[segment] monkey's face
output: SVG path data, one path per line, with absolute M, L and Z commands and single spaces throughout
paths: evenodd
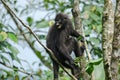
M 55 25 L 58 27 L 56 28 L 61 28 L 62 24 L 62 20 L 60 19 L 56 20 L 55 21 Z
M 61 13 L 60 13 L 56 15 L 55 22 L 56 27 L 59 29 L 66 26 L 63 26 L 66 24 L 67 20 L 67 16 Z

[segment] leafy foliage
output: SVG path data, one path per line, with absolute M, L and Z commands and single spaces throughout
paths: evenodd
M 102 58 L 101 58 L 97 60 L 93 60 L 89 62 L 86 68 L 87 73 L 90 75 L 94 74 L 95 77 L 93 78 L 96 80 L 105 80 L 105 76 L 104 71 Z
M 33 18 L 31 17 L 27 17 L 27 21 L 30 26 L 33 24 Z
M 86 5 L 83 10 L 82 17 L 83 15 L 83 23 L 85 26 L 85 34 L 88 39 L 87 38 L 88 43 L 91 47 L 90 51 L 92 55 L 95 55 L 99 57 L 102 57 L 102 52 L 101 48 L 102 48 L 101 44 L 102 40 L 101 42 L 102 38 L 101 40 L 102 25 L 102 18 L 103 6 L 92 5 L 90 4 L 91 5 Z
M 87 67 L 86 70 L 87 71 L 90 76 L 91 74 L 92 73 L 94 69 L 94 65 L 99 65 L 101 63 L 102 59 L 97 59 L 99 60 L 93 60 L 89 62 Z
M 10 32 L 8 32 L 8 38 L 17 43 L 18 41 L 17 37 L 14 33 Z

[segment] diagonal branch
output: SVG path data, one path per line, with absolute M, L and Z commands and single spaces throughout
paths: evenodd
M 28 39 L 24 33 L 21 27 L 15 18 L 12 14 L 11 12 L 8 12 L 16 25 L 18 29 L 28 44 L 33 51 L 37 56 L 38 57 L 39 57 L 39 59 L 43 62 L 46 62 L 46 60 L 42 59 L 40 59 L 40 57 L 36 54 L 37 50 L 33 47 L 30 41 L 29 39 L 28 41 Z M 42 63 L 46 66 L 51 70 L 52 70 L 52 67 L 48 65 L 50 63 Z
M 16 70 L 25 74 L 33 76 L 31 75 L 35 75 L 30 73 L 29 73 L 16 68 L 14 68 L 5 64 L 6 63 L 0 62 L 0 64 L 10 69 Z

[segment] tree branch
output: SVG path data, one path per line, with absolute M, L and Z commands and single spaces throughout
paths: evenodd
M 18 29 L 28 44 L 33 51 L 42 62 L 46 62 L 46 60 L 39 58 L 39 57 L 36 53 L 37 51 L 32 45 L 30 41 L 26 36 L 21 27 L 15 18 L 9 10 L 8 12 L 13 20 Z M 47 63 L 42 63 L 49 68 L 51 71 L 52 69 L 52 67 L 48 65 L 50 63 L 45 64 Z M 7 8 L 7 7 L 6 6 L 6 8 Z
M 15 70 L 16 70 L 25 74 L 30 75 L 31 76 L 36 74 L 32 74 L 21 70 L 16 68 L 14 68 L 5 64 L 6 63 L 0 62 L 0 64 L 10 69 Z
M 81 34 L 82 34 L 85 39 L 85 36 L 82 23 L 80 16 L 80 12 L 79 5 L 80 4 L 79 0 L 74 0 L 73 5 L 72 13 L 74 18 L 75 29 Z M 86 61 L 84 56 L 82 56 L 82 58 L 80 62 L 81 76 L 83 79 L 84 80 L 89 80 L 90 78 L 90 77 L 85 70 L 86 65 Z M 88 59 L 89 60 L 93 59 L 92 58 L 89 51 L 87 46 L 87 42 L 86 41 L 83 43 L 79 41 L 80 46 L 84 46 L 83 45 L 85 46 Z
M 83 35 L 84 39 L 85 38 L 85 34 L 83 28 L 82 22 L 80 16 L 79 4 L 79 0 L 74 0 L 74 2 L 72 12 L 74 18 L 75 28 L 79 33 Z M 84 43 L 85 46 L 87 55 L 89 60 L 93 60 L 92 59 L 91 55 L 87 46 L 87 44 L 86 39 Z

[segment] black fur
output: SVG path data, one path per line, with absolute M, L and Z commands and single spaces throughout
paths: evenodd
M 60 13 L 56 15 L 55 19 L 55 23 L 50 29 L 47 36 L 47 47 L 53 51 L 54 55 L 58 60 L 61 64 L 67 68 L 70 68 L 72 72 L 72 74 L 76 76 L 76 78 L 80 78 L 79 77 L 80 72 L 79 67 L 74 64 L 74 61 L 70 55 L 73 50 L 76 56 L 77 57 L 82 56 L 84 50 L 81 46 L 80 48 L 76 39 L 73 37 L 77 37 L 77 38 L 81 35 L 73 29 L 73 26 L 71 21 L 70 20 L 65 14 Z M 58 80 L 58 74 L 59 66 L 52 58 L 53 63 L 54 75 L 54 80 Z

